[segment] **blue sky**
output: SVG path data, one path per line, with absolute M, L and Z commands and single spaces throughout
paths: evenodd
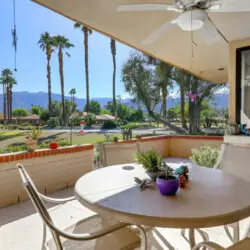
M 63 35 L 69 39 L 76 47 L 69 50 L 70 55 L 71 54 L 70 58 L 65 57 L 64 64 L 65 86 L 65 94 L 67 95 L 70 89 L 74 87 L 77 91 L 76 97 L 85 98 L 86 94 L 85 89 L 84 56 L 83 35 L 81 31 L 73 28 L 74 22 L 55 13 L 28 0 L 16 0 L 16 22 L 18 39 L 17 68 L 16 77 L 18 84 L 13 91 L 24 91 L 35 92 L 42 91 L 47 92 L 46 63 L 46 57 L 44 52 L 36 45 L 41 33 L 47 31 L 52 35 Z M 95 32 L 89 37 L 89 63 L 90 85 L 90 97 L 112 97 L 112 59 L 110 51 L 110 38 L 104 36 Z M 14 68 L 14 51 L 12 47 L 12 41 L 11 30 L 13 27 L 13 11 L 12 0 L 0 0 L 0 7 L 2 13 L 0 17 L 1 28 L 0 48 L 1 49 L 0 70 L 4 68 Z M 117 95 L 125 95 L 123 85 L 120 81 L 120 70 L 123 63 L 129 55 L 132 49 L 127 46 L 117 43 Z M 60 86 L 57 54 L 53 53 L 51 65 L 52 77 L 52 93 L 60 93 Z

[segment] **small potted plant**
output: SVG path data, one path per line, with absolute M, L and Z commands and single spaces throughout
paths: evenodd
M 161 165 L 163 157 L 161 156 L 153 149 L 153 150 L 145 152 L 137 152 L 135 156 L 135 160 L 136 160 L 138 164 L 142 164 L 142 166 L 146 171 L 146 172 L 151 179 L 156 180 L 157 176 L 161 175 L 163 174 L 163 170 L 161 169 Z
M 31 128 L 31 132 L 26 136 L 26 141 L 27 149 L 29 152 L 33 152 L 37 147 L 37 142 L 42 133 L 42 130 L 40 126 L 34 126 Z
M 161 175 L 157 177 L 156 181 L 156 185 L 161 194 L 166 195 L 175 195 L 179 187 L 179 182 L 178 177 L 174 176 L 173 173 L 173 169 L 168 166 L 167 164 L 163 163 L 164 165 L 164 174 Z

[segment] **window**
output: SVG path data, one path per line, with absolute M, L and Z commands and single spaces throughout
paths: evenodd
M 250 127 L 250 47 L 245 48 L 237 49 L 236 75 L 236 121 L 241 124 L 246 124 L 249 129 Z

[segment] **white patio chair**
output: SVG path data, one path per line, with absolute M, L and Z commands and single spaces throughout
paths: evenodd
M 233 145 L 225 143 L 224 142 L 221 146 L 221 150 L 216 165 L 213 167 L 221 170 L 238 176 L 250 181 L 250 168 L 249 164 L 250 158 L 250 147 L 247 147 L 243 145 Z M 239 222 L 237 222 L 232 224 L 224 226 L 225 231 L 230 240 L 234 243 L 238 242 L 240 239 L 240 231 Z M 231 233 L 230 227 L 231 228 L 233 232 Z
M 130 224 L 119 222 L 105 222 L 99 215 L 95 215 L 81 221 L 64 230 L 59 229 L 53 222 L 42 200 L 54 203 L 64 203 L 73 200 L 74 196 L 67 199 L 56 199 L 45 196 L 39 193 L 25 169 L 21 164 L 17 164 L 18 169 L 20 174 L 22 183 L 30 198 L 35 208 L 43 221 L 43 234 L 42 249 L 55 249 L 59 250 L 66 249 L 74 249 L 96 250 L 100 249 L 119 250 L 131 250 L 140 247 L 141 250 L 146 250 L 147 246 L 147 240 L 145 231 L 141 226 L 137 225 L 137 227 L 140 231 L 141 239 L 127 227 L 131 225 Z M 53 238 L 46 242 L 46 225 L 50 230 Z M 88 233 L 82 233 L 82 230 L 91 231 Z M 75 233 L 68 233 L 69 230 Z M 61 239 L 62 236 L 65 240 Z M 91 230 L 95 228 L 95 231 Z

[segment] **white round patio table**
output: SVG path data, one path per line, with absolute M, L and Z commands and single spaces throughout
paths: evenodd
M 233 223 L 250 216 L 250 182 L 234 175 L 230 174 L 214 169 L 199 167 L 192 164 L 191 179 L 185 189 L 179 189 L 175 196 L 167 196 L 161 195 L 154 184 L 150 187 L 141 192 L 134 180 L 134 176 L 142 179 L 147 177 L 145 171 L 140 165 L 134 164 L 124 164 L 120 165 L 112 166 L 93 171 L 81 177 L 77 182 L 75 186 L 75 194 L 78 201 L 86 207 L 104 217 L 111 218 L 115 220 L 133 224 L 150 226 L 154 227 L 177 228 L 189 228 L 191 247 L 194 245 L 194 229 L 210 227 Z

